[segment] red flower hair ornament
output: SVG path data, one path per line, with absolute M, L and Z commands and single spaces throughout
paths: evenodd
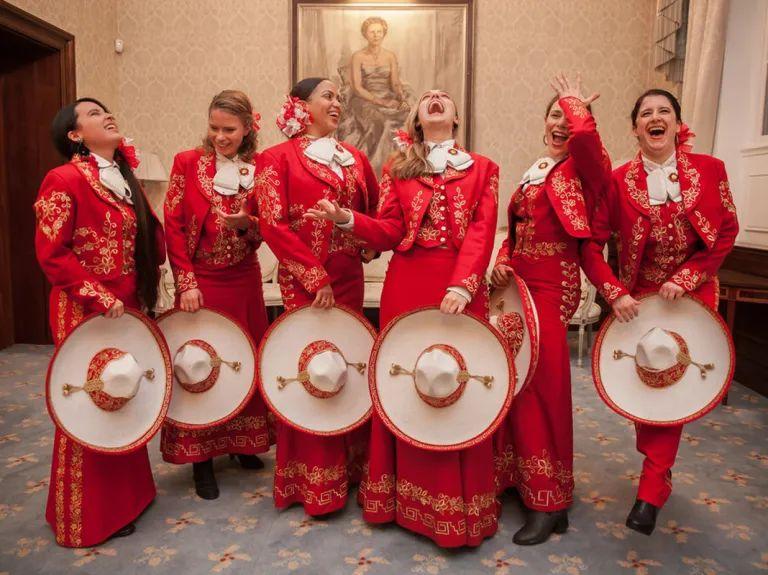
M 133 140 L 128 138 L 124 138 L 118 146 L 118 150 L 128 164 L 131 169 L 135 170 L 138 166 L 140 162 L 138 154 L 135 148 L 132 144 Z
M 685 152 L 691 152 L 693 147 L 692 139 L 696 137 L 696 134 L 692 132 L 689 128 L 687 124 L 681 122 L 681 127 L 676 137 L 677 142 L 676 145 L 677 148 Z
M 393 132 L 393 141 L 396 147 L 402 152 L 406 152 L 414 143 L 412 138 L 408 132 L 402 129 L 398 129 Z
M 312 124 L 312 117 L 308 110 L 307 103 L 297 97 L 288 95 L 280 110 L 276 120 L 277 126 L 286 137 L 291 138 L 305 132 L 308 126 Z

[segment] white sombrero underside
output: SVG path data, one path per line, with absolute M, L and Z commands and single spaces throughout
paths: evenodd
M 265 398 L 282 419 L 297 429 L 310 433 L 330 435 L 343 433 L 363 423 L 369 415 L 372 407 L 368 385 L 368 361 L 375 337 L 358 317 L 340 307 L 328 310 L 305 307 L 290 313 L 273 325 L 262 344 L 259 355 L 260 383 Z M 327 398 L 318 398 L 307 392 L 303 385 L 297 382 L 290 383 L 282 389 L 278 388 L 277 377 L 297 377 L 299 357 L 306 346 L 316 340 L 326 340 L 336 345 L 349 363 L 363 362 L 367 365 L 362 375 L 351 367 L 347 370 L 348 379 L 346 384 L 337 395 Z
M 435 309 L 429 309 L 397 318 L 380 341 L 376 356 L 375 387 L 379 406 L 385 415 L 384 421 L 395 431 L 427 448 L 445 449 L 469 445 L 491 432 L 500 422 L 510 399 L 510 363 L 504 345 L 488 325 L 466 315 L 446 315 Z M 475 380 L 469 380 L 461 397 L 451 405 L 437 409 L 425 403 L 418 395 L 412 378 L 404 375 L 392 376 L 389 371 L 393 362 L 412 370 L 422 350 L 439 343 L 451 345 L 461 353 L 471 374 L 495 376 L 490 389 Z
M 207 427 L 214 423 L 226 422 L 242 410 L 254 391 L 255 379 L 255 351 L 250 341 L 239 325 L 223 315 L 211 310 L 203 308 L 194 313 L 174 311 L 159 318 L 158 324 L 166 339 L 173 359 L 181 346 L 191 339 L 204 340 L 214 347 L 217 354 L 226 361 L 240 361 L 240 370 L 236 372 L 222 363 L 218 380 L 209 390 L 199 393 L 189 392 L 181 386 L 174 374 L 172 399 L 168 411 L 168 419 L 186 428 Z
M 146 440 L 165 408 L 166 396 L 166 360 L 163 354 L 164 342 L 140 319 L 129 312 L 116 319 L 108 319 L 102 316 L 93 317 L 74 330 L 61 345 L 51 366 L 48 382 L 49 404 L 59 424 L 73 437 L 82 443 L 98 450 L 120 452 L 141 441 Z M 117 411 L 105 411 L 97 407 L 86 392 L 73 393 L 67 396 L 62 395 L 62 386 L 66 383 L 81 386 L 86 382 L 89 363 L 95 354 L 106 347 L 117 348 L 134 356 L 142 371 L 153 369 L 155 374 L 153 380 L 142 378 L 136 395 Z
M 628 323 L 613 321 L 602 335 L 602 341 L 593 358 L 593 372 L 598 390 L 609 405 L 633 420 L 664 424 L 688 421 L 701 417 L 730 383 L 731 366 L 730 339 L 722 322 L 714 320 L 704 306 L 688 297 L 670 303 L 655 295 L 641 300 L 638 317 Z M 686 340 L 692 360 L 701 363 L 714 363 L 714 370 L 707 372 L 706 378 L 702 380 L 697 366 L 689 365 L 681 381 L 666 388 L 653 388 L 643 383 L 635 371 L 633 358 L 613 359 L 613 352 L 617 349 L 633 354 L 641 337 L 654 327 L 677 332 Z

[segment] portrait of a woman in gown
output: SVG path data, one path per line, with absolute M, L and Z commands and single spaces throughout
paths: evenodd
M 342 75 L 345 81 L 344 95 L 347 102 L 347 113 L 336 134 L 365 153 L 375 167 L 380 168 L 393 150 L 392 131 L 403 127 L 410 110 L 408 99 L 411 90 L 400 79 L 398 60 L 394 52 L 383 47 L 389 24 L 383 18 L 375 16 L 364 20 L 361 26 L 361 33 L 367 42 L 367 46 L 353 53 L 347 70 Z

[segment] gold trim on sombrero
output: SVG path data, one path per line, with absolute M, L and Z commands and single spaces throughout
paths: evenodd
M 95 405 L 99 408 L 106 411 L 116 411 L 120 409 L 131 399 L 135 397 L 135 393 L 129 397 L 116 397 L 104 391 L 105 384 L 102 378 L 103 373 L 109 363 L 130 354 L 116 348 L 105 348 L 98 352 L 89 362 L 86 382 L 81 386 L 66 383 L 62 385 L 62 393 L 65 397 L 79 391 L 85 391 L 90 397 Z M 142 376 L 150 381 L 154 379 L 155 373 L 153 368 L 143 371 Z
M 213 346 L 204 340 L 196 339 L 192 339 L 181 345 L 176 352 L 176 356 L 188 345 L 194 346 L 199 348 L 209 354 L 211 370 L 207 377 L 199 382 L 189 383 L 183 382 L 176 374 L 176 379 L 183 389 L 192 393 L 201 393 L 210 390 L 217 382 L 222 364 L 229 366 L 234 372 L 239 372 L 241 368 L 241 361 L 227 361 L 220 357 Z
M 402 375 L 409 375 L 413 380 L 417 393 L 422 400 L 433 407 L 440 408 L 451 405 L 457 401 L 462 395 L 469 380 L 473 379 L 483 384 L 485 387 L 490 388 L 494 380 L 494 376 L 478 375 L 474 375 L 469 373 L 466 362 L 460 352 L 452 346 L 445 344 L 435 344 L 423 350 L 419 355 L 414 366 L 413 370 L 408 370 L 393 362 L 388 373 L 393 376 Z M 457 375 L 457 381 L 458 385 L 456 389 L 448 395 L 443 397 L 437 397 L 426 394 L 418 387 L 416 379 L 416 373 L 419 362 L 425 354 L 438 350 L 450 355 L 455 360 L 459 367 L 459 371 Z
M 512 357 L 516 357 L 522 345 L 524 338 L 524 326 L 522 316 L 517 312 L 502 312 L 497 318 L 497 327 L 507 345 L 512 353 Z M 503 304 L 498 307 L 503 309 Z
M 618 349 L 613 351 L 614 361 L 629 357 L 633 358 L 637 374 L 643 383 L 654 388 L 664 388 L 678 383 L 681 379 L 690 365 L 694 365 L 699 368 L 701 379 L 706 379 L 706 372 L 715 369 L 714 363 L 696 363 L 690 356 L 689 349 L 683 337 L 678 333 L 668 330 L 663 330 L 673 338 L 677 344 L 679 349 L 676 355 L 677 364 L 665 369 L 655 369 L 643 366 L 638 363 L 636 355 L 630 354 Z
M 329 351 L 339 355 L 343 360 L 347 367 L 353 367 L 360 375 L 364 374 L 367 364 L 364 362 L 349 362 L 339 348 L 331 342 L 324 340 L 316 340 L 307 345 L 301 352 L 298 363 L 298 373 L 296 377 L 289 378 L 277 375 L 278 389 L 283 390 L 289 383 L 297 382 L 301 383 L 306 391 L 313 396 L 322 399 L 326 399 L 337 395 L 345 385 L 345 381 L 341 380 L 341 384 L 335 391 L 326 391 L 319 388 L 312 383 L 308 368 L 310 363 L 317 355 Z

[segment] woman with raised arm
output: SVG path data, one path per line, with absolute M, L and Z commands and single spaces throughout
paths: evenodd
M 304 217 L 306 211 L 325 199 L 336 201 L 341 205 L 365 213 L 373 213 L 378 199 L 378 184 L 366 156 L 353 147 L 333 138 L 342 110 L 336 85 L 325 78 L 305 78 L 294 86 L 278 118 L 278 125 L 289 140 L 264 151 L 257 161 L 256 188 L 261 233 L 279 261 L 278 279 L 285 307 L 288 311 L 306 304 L 328 309 L 338 303 L 362 314 L 364 289 L 363 264 L 369 257 L 358 240 L 327 222 L 311 220 Z M 274 496 L 276 507 L 283 508 L 301 502 L 306 513 L 314 516 L 327 514 L 342 508 L 346 502 L 349 484 L 358 481 L 366 451 L 368 425 L 340 436 L 313 436 L 281 423 L 278 427 Z
M 642 292 L 655 291 L 666 300 L 675 300 L 690 292 L 716 310 L 719 295 L 717 271 L 734 244 L 738 229 L 738 222 L 723 162 L 711 156 L 691 153 L 686 142 L 692 134 L 682 122 L 680 104 L 674 95 L 662 89 L 651 89 L 642 94 L 635 103 L 630 116 L 640 150 L 634 159 L 615 170 L 607 194 L 598 205 L 593 221 L 593 238 L 582 246 L 583 269 L 609 304 L 620 322 L 632 321 L 641 311 L 641 304 L 633 298 Z M 671 469 L 675 461 L 683 426 L 656 426 L 637 423 L 637 450 L 645 456 L 636 501 L 626 521 L 627 526 L 648 536 L 653 532 L 658 512 L 671 494 Z M 612 233 L 619 233 L 619 277 L 615 275 L 602 257 L 602 249 Z
M 545 117 L 545 155 L 535 161 L 525 173 L 509 204 L 509 234 L 497 256 L 492 276 L 492 284 L 498 288 L 509 284 L 511 269 L 524 280 L 532 295 L 538 314 L 542 355 L 530 383 L 515 397 L 505 429 L 496 436 L 500 488 L 516 487 L 527 510 L 525 525 L 514 534 L 514 542 L 521 545 L 533 545 L 545 542 L 552 532 L 564 533 L 568 526 L 567 510 L 573 500 L 573 430 L 569 351 L 566 338 L 569 320 L 578 307 L 580 296 L 579 243 L 590 236 L 589 209 L 610 178 L 610 164 L 602 145 L 589 105 L 599 96 L 583 97 L 580 78 L 573 84 L 561 74 L 552 84 L 557 94 L 547 106 Z
M 35 247 L 39 263 L 52 286 L 50 297 L 50 323 L 56 346 L 89 314 L 99 312 L 110 318 L 120 317 L 126 309 L 142 310 L 151 314 L 156 303 L 160 265 L 165 257 L 163 231 L 132 171 L 138 164 L 134 149 L 125 142 L 114 117 L 102 103 L 92 98 L 82 98 L 60 110 L 52 121 L 53 144 L 69 162 L 50 171 L 43 181 L 34 207 L 37 220 Z M 55 435 L 46 518 L 54 531 L 57 543 L 69 547 L 92 547 L 110 538 L 130 535 L 135 529 L 133 522 L 153 500 L 156 493 L 146 446 L 128 454 L 105 454 L 92 451 L 69 438 L 57 427 Z
M 498 205 L 498 166 L 486 157 L 466 151 L 456 143 L 455 134 L 459 124 L 458 110 L 451 96 L 442 90 L 425 91 L 407 121 L 407 132 L 398 133 L 399 150 L 385 168 L 380 185 L 381 192 L 377 219 L 326 200 L 308 215 L 335 222 L 337 228 L 350 230 L 370 248 L 379 251 L 395 250 L 383 286 L 379 321 L 382 328 L 399 314 L 429 305 L 439 305 L 443 313 L 458 314 L 466 310 L 488 319 L 488 292 L 484 277 L 492 252 Z M 485 440 L 470 448 L 449 452 L 426 451 L 394 437 L 374 412 L 368 466 L 359 494 L 364 520 L 375 523 L 396 521 L 400 526 L 431 538 L 441 547 L 476 546 L 496 532 L 500 506 L 496 498 L 492 440 Z

